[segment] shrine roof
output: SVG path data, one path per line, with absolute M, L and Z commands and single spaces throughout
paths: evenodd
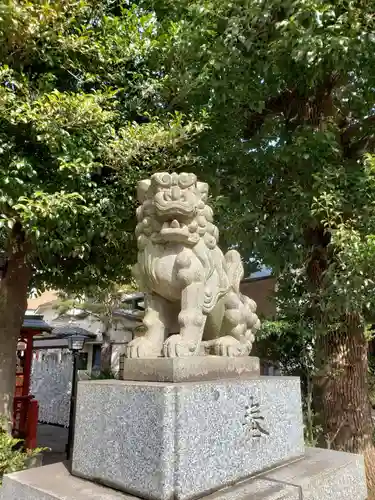
M 32 315 L 28 314 L 24 317 L 24 321 L 21 329 L 25 329 L 41 331 L 50 332 L 52 331 L 52 327 L 46 323 L 43 319 L 43 315 Z

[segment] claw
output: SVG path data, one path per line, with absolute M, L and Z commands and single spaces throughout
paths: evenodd
M 230 336 L 226 336 L 220 338 L 216 340 L 213 346 L 214 353 L 217 355 L 230 357 L 247 356 L 249 353 L 249 348 L 247 344 L 245 344 Z
M 155 358 L 160 356 L 160 352 L 153 342 L 145 337 L 140 337 L 131 341 L 128 345 L 125 353 L 127 358 Z
M 194 355 L 196 351 L 196 346 L 192 342 L 186 341 L 181 335 L 177 334 L 173 335 L 166 340 L 163 347 L 163 352 L 165 357 L 185 357 Z

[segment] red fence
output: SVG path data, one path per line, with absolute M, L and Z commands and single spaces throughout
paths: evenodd
M 13 436 L 17 438 L 25 440 L 25 447 L 28 449 L 34 449 L 37 445 L 37 436 L 38 414 L 39 409 L 38 407 L 38 403 L 31 394 L 30 396 L 18 396 L 14 397 L 13 408 Z

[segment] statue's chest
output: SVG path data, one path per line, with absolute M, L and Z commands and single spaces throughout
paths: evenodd
M 171 284 L 176 280 L 176 268 L 175 264 L 176 260 L 176 256 L 170 256 L 163 256 L 155 259 L 153 265 L 154 274 L 158 282 L 165 282 Z
M 176 300 L 180 298 L 181 292 L 181 286 L 177 278 L 176 259 L 176 255 L 164 255 L 166 256 L 154 257 L 150 266 L 148 266 L 147 275 L 149 283 L 154 291 L 169 300 Z

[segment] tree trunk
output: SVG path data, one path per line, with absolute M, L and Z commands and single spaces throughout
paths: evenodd
M 106 333 L 103 333 L 103 340 L 101 348 L 101 372 L 109 374 L 112 370 L 112 344 L 110 340 L 110 336 Z
M 15 388 L 16 364 L 16 349 L 21 327 L 23 322 L 24 314 L 27 307 L 27 297 L 29 281 L 31 276 L 31 270 L 29 266 L 26 262 L 26 252 L 22 249 L 10 255 L 6 272 L 5 277 L 0 280 L 0 415 L 4 415 L 10 420 L 12 413 L 13 399 Z
M 322 424 L 324 445 L 329 448 L 355 453 L 364 454 L 366 460 L 368 481 L 368 486 L 372 488 L 375 484 L 375 450 L 373 442 L 373 433 L 374 429 L 369 398 L 367 377 L 368 371 L 368 346 L 363 326 L 356 315 L 346 316 L 346 320 L 341 330 L 331 334 L 321 335 L 317 341 L 318 373 L 316 380 L 316 387 L 318 395 L 320 418 Z

